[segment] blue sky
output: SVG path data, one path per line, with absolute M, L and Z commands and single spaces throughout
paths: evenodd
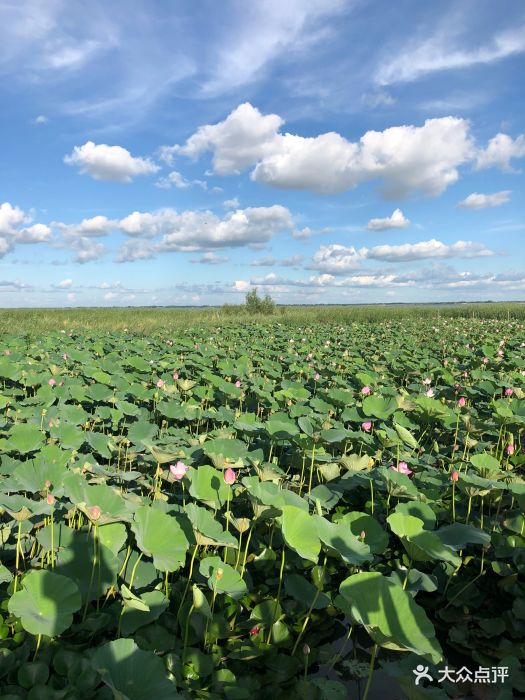
M 343 303 L 525 299 L 524 193 L 525 133 L 525 6 L 512 0 L 423 3 L 413 0 L 300 0 L 148 1 L 8 0 L 0 3 L 0 142 L 0 306 L 196 305 L 239 303 L 254 285 L 281 303 Z

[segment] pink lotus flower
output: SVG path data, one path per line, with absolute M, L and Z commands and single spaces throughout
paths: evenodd
M 504 393 L 506 397 L 511 397 L 513 394 L 513 389 L 511 388 L 506 388 Z
M 174 478 L 178 481 L 182 479 L 190 468 L 181 461 L 177 461 L 176 465 L 171 464 L 169 468 Z
M 497 354 L 499 358 L 504 356 L 504 354 L 503 350 L 498 350 Z
M 96 506 L 91 507 L 90 511 L 90 515 L 91 519 L 95 521 L 99 519 L 101 516 L 101 511 L 100 507 Z
M 227 468 L 224 473 L 224 479 L 225 483 L 229 485 L 233 485 L 235 483 L 236 479 L 236 475 L 235 471 L 231 468 Z
M 320 379 L 320 375 L 319 373 L 315 373 L 314 378 L 315 381 L 318 381 Z
M 489 359 L 488 357 L 484 357 L 483 360 L 483 364 L 485 364 L 485 365 L 489 363 Z
M 407 463 L 403 461 L 400 461 L 397 466 L 392 465 L 390 468 L 393 470 L 403 474 L 409 475 L 413 473 L 408 467 Z
M 450 478 L 452 482 L 457 482 L 459 479 L 459 473 L 455 470 L 454 469 L 451 473 Z
M 161 388 L 163 388 L 165 384 L 165 382 L 161 379 L 159 379 L 156 384 L 156 387 Z
M 238 380 L 235 382 L 235 386 L 238 388 L 242 387 L 241 386 L 241 384 L 240 380 Z
M 430 398 L 435 396 L 434 390 L 431 388 L 425 392 L 425 395 Z
M 48 505 L 53 506 L 55 503 L 55 497 L 50 493 L 48 493 L 46 498 L 47 502 Z
M 507 455 L 511 455 L 514 454 L 515 449 L 513 444 L 508 444 L 505 449 Z
M 466 401 L 465 397 L 460 397 L 457 402 L 458 409 L 459 408 L 465 407 Z
M 368 396 L 371 392 L 371 390 L 369 386 L 363 386 L 361 390 L 361 394 L 366 396 L 367 394 Z
M 67 361 L 68 357 L 67 353 L 65 353 L 62 355 L 63 359 L 63 360 Z
M 173 378 L 174 380 L 178 380 L 179 378 L 179 374 L 176 372 L 173 373 Z
M 361 424 L 362 429 L 367 432 L 371 430 L 372 426 L 372 422 L 370 421 L 366 421 Z
M 260 626 L 254 626 L 254 627 L 250 629 L 249 633 L 251 637 L 255 636 L 259 633 L 261 629 Z
M 48 385 L 53 386 L 57 385 L 56 384 L 56 380 L 54 378 L 50 378 L 48 381 Z

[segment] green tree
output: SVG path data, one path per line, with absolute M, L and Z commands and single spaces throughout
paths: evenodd
M 266 294 L 264 298 L 259 297 L 257 288 L 255 288 L 246 294 L 245 303 L 246 311 L 251 314 L 257 314 L 270 315 L 276 312 L 276 304 L 269 294 Z

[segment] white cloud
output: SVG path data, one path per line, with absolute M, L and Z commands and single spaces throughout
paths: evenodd
M 145 260 L 153 258 L 155 255 L 155 248 L 149 243 L 141 239 L 126 241 L 121 247 L 116 258 L 116 262 L 122 263 L 127 262 L 133 262 L 139 260 Z
M 208 151 L 213 151 L 213 168 L 215 173 L 221 175 L 236 174 L 278 149 L 280 138 L 277 133 L 284 120 L 276 114 L 264 115 L 249 103 L 243 103 L 231 112 L 225 120 L 216 124 L 201 126 L 186 142 L 183 146 L 163 147 L 163 153 L 166 160 L 167 154 L 187 156 L 194 159 Z
M 294 229 L 292 232 L 292 237 L 295 239 L 306 239 L 310 237 L 313 233 L 313 232 L 309 227 L 305 227 L 301 229 Z
M 226 209 L 235 209 L 239 208 L 240 203 L 238 198 L 236 196 L 235 198 L 224 200 L 223 204 Z
M 268 207 L 254 207 L 227 213 L 223 219 L 219 219 L 216 215 L 208 211 L 200 212 L 188 211 L 173 217 L 170 231 L 164 235 L 162 240 L 158 247 L 162 250 L 195 251 L 203 248 L 234 247 L 263 243 L 269 240 L 277 233 L 292 228 L 293 222 L 289 210 L 279 204 Z
M 34 120 L 33 124 L 38 125 L 43 125 L 48 123 L 49 119 L 44 115 L 38 115 Z
M 364 260 L 373 260 L 391 263 L 411 261 L 435 258 L 470 258 L 490 256 L 496 254 L 479 243 L 468 241 L 458 241 L 452 244 L 445 244 L 432 238 L 432 240 L 398 245 L 381 245 L 370 248 L 363 247 L 359 250 L 352 246 L 348 247 L 338 244 L 322 246 L 315 252 L 311 268 L 333 274 L 343 274 L 348 271 L 357 269 Z
M 173 187 L 180 189 L 190 188 L 193 185 L 199 185 L 202 189 L 207 190 L 207 182 L 199 179 L 189 180 L 185 179 L 181 173 L 177 171 L 172 171 L 165 177 L 159 179 L 155 184 L 158 187 L 162 189 L 170 189 Z
M 418 260 L 430 258 L 450 258 L 454 257 L 469 258 L 482 257 L 494 255 L 492 251 L 488 250 L 483 244 L 469 241 L 458 241 L 452 244 L 445 244 L 434 239 L 413 244 L 391 245 L 384 245 L 376 246 L 370 249 L 365 249 L 364 258 L 390 262 L 396 262 Z
M 457 34 L 452 34 L 449 27 L 445 30 L 436 32 L 430 38 L 422 40 L 417 39 L 409 43 L 404 42 L 402 52 L 397 56 L 381 65 L 375 76 L 375 82 L 379 85 L 384 86 L 397 83 L 413 81 L 432 72 L 455 69 L 462 69 L 477 65 L 488 64 L 525 52 L 525 27 L 522 27 L 497 34 L 488 44 L 474 48 L 463 48 L 463 46 L 454 46 L 452 40 Z
M 153 174 L 159 170 L 159 166 L 155 165 L 151 160 L 139 157 L 133 157 L 128 150 L 120 146 L 111 146 L 104 144 L 95 144 L 91 140 L 80 146 L 75 146 L 72 153 L 64 157 L 64 162 L 69 165 L 78 166 L 81 174 L 87 174 L 97 180 L 106 180 L 122 182 L 131 182 L 134 176 Z
M 2 257 L 12 250 L 18 244 L 29 244 L 45 242 L 50 240 L 52 234 L 51 230 L 47 225 L 38 223 L 30 225 L 32 221 L 32 216 L 26 213 L 17 206 L 13 206 L 9 202 L 5 202 L 0 205 L 0 257 Z
M 495 166 L 507 171 L 511 170 L 510 161 L 515 158 L 521 158 L 525 156 L 525 135 L 522 134 L 513 140 L 509 135 L 499 133 L 490 140 L 487 148 L 478 150 L 476 161 L 477 170 Z
M 451 117 L 428 119 L 422 127 L 410 126 L 391 127 L 381 132 L 371 131 L 364 134 L 358 143 L 350 142 L 336 133 L 327 133 L 310 139 L 287 134 L 282 137 L 280 153 L 267 157 L 256 166 L 252 174 L 253 180 L 285 189 L 305 189 L 323 193 L 333 193 L 342 192 L 368 180 L 381 179 L 383 194 L 389 198 L 402 198 L 419 191 L 432 196 L 438 195 L 459 178 L 458 167 L 470 159 L 473 145 L 469 133 L 469 126 L 467 120 Z
M 76 262 L 85 263 L 100 259 L 104 255 L 106 250 L 104 245 L 93 240 L 91 237 L 82 236 L 72 240 L 70 243 L 70 247 L 74 250 L 76 254 L 74 260 Z
M 473 193 L 469 195 L 457 205 L 459 208 L 476 209 L 481 209 L 489 207 L 497 207 L 510 201 L 511 189 L 490 194 Z
M 410 221 L 404 216 L 401 210 L 397 207 L 390 217 L 382 218 L 374 218 L 369 221 L 367 225 L 367 230 L 379 230 L 405 228 L 410 225 Z
M 91 218 L 84 219 L 78 224 L 66 224 L 59 222 L 53 222 L 52 226 L 60 230 L 66 239 L 71 240 L 81 236 L 92 238 L 107 236 L 113 230 L 117 227 L 118 222 L 111 220 L 102 215 L 98 215 Z
M 248 281 L 238 280 L 234 282 L 233 287 L 234 291 L 241 292 L 245 292 L 250 290 L 251 289 L 251 285 Z
M 322 31 L 322 20 L 346 11 L 354 4 L 344 0 L 288 0 L 284 3 L 273 0 L 263 0 L 243 6 L 243 12 L 236 11 L 230 20 L 223 40 L 215 53 L 210 76 L 203 86 L 204 95 L 222 95 L 231 88 L 239 89 L 261 76 L 267 66 L 285 54 L 287 60 L 295 54 L 307 49 L 311 50 L 314 45 L 328 38 L 327 33 Z
M 67 294 L 67 297 L 68 301 L 76 301 L 77 297 L 76 293 L 72 292 L 71 292 Z
M 193 263 L 208 264 L 212 265 L 221 264 L 226 262 L 230 259 L 226 256 L 219 256 L 211 251 L 206 251 L 200 258 L 189 261 Z
M 422 126 L 410 125 L 393 126 L 382 131 L 368 131 L 355 143 L 334 131 L 310 137 L 279 132 L 284 120 L 276 114 L 264 115 L 249 103 L 244 103 L 231 112 L 222 122 L 202 126 L 181 146 L 163 147 L 164 159 L 170 159 L 176 154 L 196 158 L 209 150 L 212 154 L 213 173 L 230 176 L 252 166 L 251 179 L 277 188 L 305 190 L 328 194 L 346 191 L 368 181 L 380 180 L 382 194 L 388 198 L 403 198 L 418 192 L 435 197 L 459 179 L 459 167 L 475 161 L 478 168 L 496 165 L 508 169 L 510 159 L 525 156 L 525 135 L 514 140 L 503 134 L 496 136 L 485 149 L 477 147 L 470 131 L 470 124 L 466 119 L 449 116 L 426 120 Z
M 56 285 L 59 289 L 64 289 L 72 287 L 73 283 L 73 280 L 68 278 L 63 280 Z

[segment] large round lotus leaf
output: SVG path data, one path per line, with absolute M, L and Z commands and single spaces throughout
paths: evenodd
M 161 571 L 175 571 L 184 563 L 189 543 L 183 530 L 175 517 L 165 514 L 158 509 L 150 506 L 144 506 L 135 511 L 135 519 L 131 526 L 135 535 L 139 549 L 147 555 L 152 557 L 155 567 Z
M 85 532 L 73 531 L 73 534 L 67 532 L 68 544 L 58 554 L 57 572 L 67 577 L 76 583 L 81 594 L 83 601 L 96 599 L 103 595 L 116 582 L 119 565 L 118 559 L 112 551 L 99 541 L 97 545 L 97 559 L 93 576 L 92 576 L 94 556 L 94 544 L 92 535 L 88 540 Z
M 8 442 L 8 449 L 12 452 L 18 452 L 21 454 L 26 454 L 36 450 L 41 446 L 44 440 L 44 436 L 37 424 L 32 424 L 20 423 L 13 426 L 10 432 Z
M 388 544 L 389 538 L 388 534 L 376 519 L 368 514 L 356 511 L 353 511 L 346 514 L 336 522 L 342 525 L 348 525 L 353 535 L 359 537 L 364 531 L 364 543 L 368 545 L 372 553 L 377 554 L 381 554 L 386 548 Z
M 330 600 L 326 594 L 320 591 L 302 575 L 293 573 L 284 576 L 284 584 L 286 593 L 301 603 L 302 607 L 306 610 L 311 606 L 316 610 L 324 609 L 330 604 Z
M 294 506 L 284 506 L 282 509 L 282 533 L 287 545 L 302 557 L 311 561 L 317 563 L 321 546 L 316 523 L 313 516 L 306 512 Z
M 59 425 L 54 427 L 50 428 L 50 434 L 53 439 L 57 440 L 60 445 L 64 448 L 77 450 L 81 447 L 85 440 L 83 429 L 79 426 L 62 420 Z
M 340 594 L 334 602 L 341 610 L 366 627 L 367 631 L 376 643 L 389 649 L 408 650 L 436 664 L 443 658 L 442 650 L 435 636 L 435 629 L 425 612 L 401 586 L 378 572 L 367 572 L 352 575 L 343 581 L 340 587 Z
M 385 420 L 395 412 L 397 408 L 397 401 L 393 398 L 384 398 L 373 395 L 371 396 L 367 396 L 363 401 L 362 409 L 366 416 L 379 418 L 380 419 Z
M 373 558 L 370 552 L 369 546 L 365 543 L 357 539 L 350 529 L 345 526 L 338 523 L 333 523 L 318 515 L 310 516 L 315 525 L 319 539 L 328 547 L 337 552 L 346 563 L 359 566 Z
M 163 662 L 154 652 L 141 650 L 132 639 L 118 639 L 96 649 L 92 655 L 91 660 L 92 667 L 99 673 L 104 683 L 112 689 L 116 700 L 145 700 L 150 697 L 159 700 L 176 700 L 181 697 L 177 692 L 175 686 L 168 680 Z
M 247 450 L 247 445 L 239 440 L 234 439 L 216 438 L 215 439 L 205 442 L 202 448 L 205 454 L 209 456 L 216 468 L 225 468 L 234 465 L 242 466 L 242 459 L 246 456 Z
M 489 454 L 484 453 L 482 454 L 475 454 L 470 457 L 470 461 L 474 466 L 478 470 L 483 474 L 491 472 L 496 472 L 501 468 L 499 462 L 496 458 Z
M 26 491 L 33 493 L 43 490 L 47 481 L 51 482 L 52 486 L 56 485 L 60 488 L 64 477 L 67 472 L 67 468 L 61 462 L 50 462 L 46 463 L 42 460 L 35 459 L 26 461 L 21 464 L 14 470 L 13 475 L 20 486 L 20 490 Z
M 142 593 L 141 599 L 147 606 L 150 610 L 144 611 L 129 607 L 125 608 L 122 616 L 121 625 L 121 631 L 122 635 L 127 636 L 132 634 L 138 629 L 157 619 L 164 612 L 168 605 L 168 601 L 163 592 L 158 590 Z
M 199 572 L 208 579 L 208 587 L 218 593 L 225 593 L 235 599 L 241 599 L 248 591 L 246 584 L 238 572 L 231 566 L 224 563 L 218 556 L 202 558 L 199 567 Z
M 215 507 L 220 508 L 226 501 L 230 487 L 224 482 L 223 472 L 207 465 L 192 469 L 188 473 L 191 479 L 190 492 L 191 496 Z
M 236 538 L 229 532 L 224 531 L 221 523 L 216 520 L 208 509 L 200 507 L 193 503 L 191 503 L 186 506 L 185 512 L 191 522 L 193 528 L 198 534 L 199 544 L 214 544 L 237 547 L 238 543 Z M 205 543 L 204 539 L 208 540 Z
M 46 570 L 32 571 L 25 576 L 22 582 L 22 589 L 13 594 L 8 603 L 9 612 L 21 620 L 22 625 L 26 631 L 34 635 L 45 635 L 51 637 L 61 634 L 71 625 L 74 613 L 81 608 L 81 596 L 77 585 L 68 577 Z
M 388 516 L 387 520 L 392 530 L 401 540 L 409 556 L 416 561 L 427 561 L 432 560 L 441 561 L 446 561 L 456 566 L 462 561 L 453 549 L 444 544 L 435 532 L 424 530 L 424 523 L 420 518 L 397 511 Z

